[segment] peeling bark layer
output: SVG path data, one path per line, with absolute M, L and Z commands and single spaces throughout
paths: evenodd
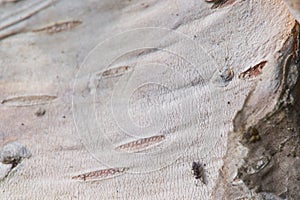
M 3 199 L 45 199 L 167 199 L 234 199 L 254 196 L 253 192 L 262 193 L 269 189 L 277 196 L 290 196 L 295 194 L 285 192 L 283 187 L 260 185 L 255 189 L 255 181 L 262 179 L 266 184 L 269 180 L 263 173 L 273 162 L 276 169 L 273 173 L 278 176 L 291 169 L 275 163 L 298 162 L 292 153 L 285 161 L 280 160 L 296 141 L 292 140 L 296 133 L 289 132 L 284 137 L 274 138 L 274 142 L 282 144 L 278 146 L 268 140 L 270 133 L 263 128 L 262 120 L 272 116 L 270 123 L 278 123 L 280 127 L 294 125 L 296 121 L 281 122 L 282 114 L 271 114 L 293 102 L 289 91 L 296 82 L 295 53 L 295 23 L 282 1 L 215 1 L 214 6 L 204 1 L 149 0 L 141 2 L 137 0 L 69 1 L 58 1 L 25 0 L 21 1 L 2 1 L 0 5 L 0 118 L 0 145 L 13 141 L 19 141 L 30 149 L 32 157 L 23 160 L 14 171 L 0 182 Z M 290 171 L 285 186 L 291 190 L 296 178 L 297 171 Z M 243 133 L 248 130 L 245 145 L 240 143 Z M 268 149 L 264 156 L 258 154 L 258 149 Z M 250 167 L 254 175 L 246 175 Z M 7 168 L 0 172 L 6 173 Z

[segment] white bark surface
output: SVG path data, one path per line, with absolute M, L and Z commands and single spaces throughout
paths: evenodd
M 211 5 L 199 0 L 180 1 L 168 0 L 128 1 L 120 0 L 56 1 L 25 0 L 16 3 L 7 2 L 0 5 L 0 101 L 0 145 L 16 140 L 30 148 L 32 157 L 25 159 L 0 183 L 1 199 L 210 199 L 218 178 L 227 146 L 227 133 L 233 130 L 233 120 L 238 111 L 242 109 L 245 101 L 254 106 L 253 113 L 245 119 L 249 124 L 263 117 L 274 108 L 279 94 L 281 65 L 288 51 L 281 51 L 286 41 L 290 38 L 295 23 L 281 1 L 239 1 L 211 10 Z M 193 161 L 205 164 L 206 184 L 195 178 L 192 169 Z M 260 73 L 239 75 L 263 61 L 267 61 Z M 41 116 L 35 114 L 40 108 L 47 112 Z M 83 180 L 83 174 L 97 170 Z

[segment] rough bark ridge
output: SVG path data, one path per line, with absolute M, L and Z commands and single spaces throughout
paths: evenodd
M 215 197 L 221 196 L 225 199 L 234 199 L 238 198 L 255 199 L 299 199 L 299 152 L 299 135 L 300 131 L 299 126 L 299 63 L 299 28 L 296 24 L 293 33 L 294 33 L 285 45 L 285 51 L 290 53 L 281 64 L 282 68 L 282 72 L 278 102 L 274 109 L 263 118 L 251 123 L 244 123 L 250 114 L 254 112 L 255 107 L 250 104 L 248 100 L 235 117 L 235 131 L 229 134 L 227 155 L 224 158 L 224 165 L 220 171 L 220 180 L 216 187 Z
M 294 51 L 296 24 L 282 1 L 219 1 L 212 5 L 204 1 L 188 1 L 128 0 L 104 1 L 23 0 L 23 1 L 0 1 L 0 113 L 0 145 L 18 144 L 18 149 L 11 149 L 7 147 L 0 166 L 0 186 L 2 199 L 141 199 L 216 199 L 259 198 L 270 195 L 295 197 L 293 186 L 297 182 L 296 172 L 285 166 L 289 162 L 298 163 L 296 141 L 297 126 L 295 121 L 282 121 L 282 116 L 294 114 L 281 109 L 295 102 L 290 94 L 298 77 L 298 56 Z M 268 140 L 274 122 L 280 127 L 291 126 L 287 134 L 281 135 L 272 142 Z M 280 187 L 270 183 L 269 177 L 284 175 L 289 172 L 284 186 Z M 263 118 L 271 124 L 269 129 L 264 130 Z M 272 167 L 272 173 L 264 173 Z M 261 179 L 263 184 L 254 184 Z M 258 161 L 259 167 L 252 165 Z M 249 175 L 249 169 L 255 176 Z M 26 148 L 30 155 L 24 153 Z

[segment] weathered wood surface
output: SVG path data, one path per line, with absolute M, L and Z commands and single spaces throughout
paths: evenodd
M 242 127 L 257 121 L 273 110 L 281 93 L 282 73 L 282 64 L 287 56 L 292 53 L 294 21 L 281 1 L 233 1 L 211 10 L 211 5 L 203 1 L 134 1 L 91 1 L 43 1 L 25 0 L 20 2 L 0 4 L 0 79 L 1 103 L 0 127 L 1 145 L 11 141 L 17 141 L 27 146 L 32 155 L 29 159 L 25 159 L 0 183 L 1 199 L 210 199 L 222 199 L 222 196 L 213 196 L 227 147 L 227 133 L 233 131 L 233 124 L 236 114 L 246 105 L 252 113 L 240 119 Z M 206 180 L 196 179 L 192 166 L 193 162 L 202 163 Z

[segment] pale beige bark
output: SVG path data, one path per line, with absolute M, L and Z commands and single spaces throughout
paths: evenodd
M 285 3 L 287 7 L 290 11 L 291 13 L 298 22 L 299 22 L 300 18 L 300 1 L 298 0 L 284 0 Z
M 25 159 L 0 183 L 1 199 L 223 199 L 223 192 L 213 193 L 219 182 L 219 174 L 227 148 L 227 134 L 233 131 L 235 115 L 246 106 L 251 108 L 246 112 L 247 116 L 237 119 L 244 128 L 256 122 L 275 109 L 281 92 L 282 78 L 282 64 L 287 56 L 292 53 L 294 20 L 289 14 L 282 1 L 233 1 L 211 10 L 211 5 L 203 1 L 159 0 L 139 1 L 110 0 L 94 1 L 53 1 L 26 0 L 13 3 L 3 3 L 0 8 L 0 79 L 1 103 L 0 126 L 1 145 L 15 140 L 29 147 L 32 157 Z M 205 183 L 195 177 L 192 170 L 193 161 L 204 165 Z M 234 177 L 236 172 L 235 167 L 230 175 Z

